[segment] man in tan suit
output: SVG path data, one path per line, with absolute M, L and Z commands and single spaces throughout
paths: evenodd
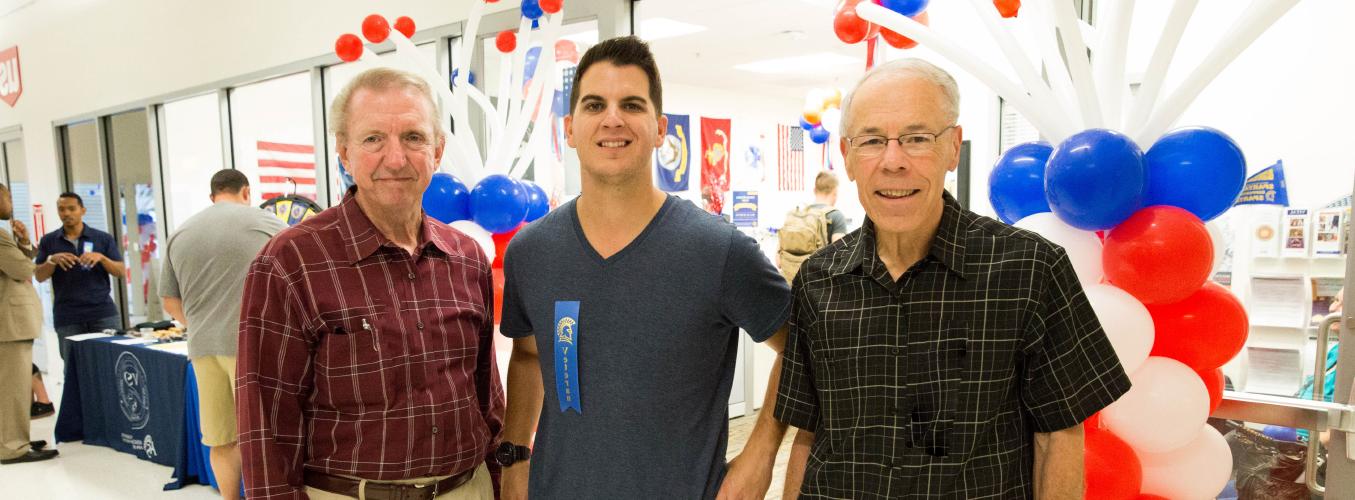
M 12 233 L 0 230 L 0 465 L 47 460 L 57 456 L 57 450 L 43 450 L 44 442 L 29 442 L 31 390 L 31 376 L 27 367 L 31 366 L 33 340 L 40 334 L 42 321 L 42 308 L 32 281 L 35 265 L 32 259 L 35 251 L 22 222 L 13 220 L 13 205 L 8 187 L 0 183 L 0 220 L 9 219 Z

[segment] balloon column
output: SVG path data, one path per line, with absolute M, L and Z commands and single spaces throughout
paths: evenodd
M 888 30 L 924 44 L 981 81 L 1021 112 L 1049 141 L 1012 146 L 996 163 L 989 178 L 991 204 L 1002 221 L 1033 231 L 1063 247 L 1133 386 L 1129 392 L 1085 423 L 1086 498 L 1129 499 L 1155 495 L 1167 498 L 1213 498 L 1224 488 L 1232 468 L 1231 452 L 1221 435 L 1204 422 L 1222 400 L 1222 366 L 1241 350 L 1248 334 L 1248 315 L 1228 288 L 1209 281 L 1217 250 L 1207 222 L 1229 209 L 1244 184 L 1245 160 L 1240 147 L 1222 131 L 1204 127 L 1167 128 L 1216 75 L 1298 0 L 1253 3 L 1242 12 L 1237 24 L 1165 100 L 1158 98 L 1169 63 L 1197 2 L 1175 2 L 1132 104 L 1125 79 L 1125 53 L 1134 2 L 1120 2 L 1098 21 L 1100 36 L 1095 61 L 1090 60 L 1072 3 L 968 0 L 1002 50 L 1019 83 L 989 65 L 958 42 L 914 19 L 926 1 L 845 1 L 835 14 L 834 25 L 843 41 L 854 44 L 872 29 Z M 1012 32 L 1017 21 L 1027 25 L 1029 37 L 1019 39 Z
M 476 241 L 493 264 L 496 297 L 503 286 L 502 255 L 510 239 L 522 225 L 544 216 L 551 208 L 552 194 L 557 194 L 563 166 L 550 143 L 559 107 L 551 104 L 559 99 L 556 63 L 577 64 L 577 49 L 570 41 L 558 39 L 563 18 L 562 0 L 522 0 L 519 29 L 499 32 L 494 43 L 500 54 L 496 102 L 475 85 L 469 70 L 476 44 L 455 46 L 450 84 L 410 41 L 416 28 L 412 18 L 400 17 L 392 24 L 376 13 L 365 17 L 361 26 L 362 39 L 352 33 L 339 36 L 335 43 L 335 53 L 341 60 L 369 66 L 390 65 L 422 76 L 432 87 L 447 115 L 441 121 L 446 138 L 444 160 L 422 197 L 427 214 L 463 232 Z M 467 123 L 472 104 L 479 109 L 488 130 L 481 142 L 470 129 L 448 131 L 448 122 Z M 476 40 L 485 5 L 498 0 L 477 0 L 472 3 L 463 40 Z M 362 38 L 375 45 L 389 40 L 397 48 L 394 59 L 377 59 L 364 50 Z M 535 183 L 521 178 L 530 165 L 535 165 Z M 540 58 L 544 47 L 550 47 L 557 57 Z

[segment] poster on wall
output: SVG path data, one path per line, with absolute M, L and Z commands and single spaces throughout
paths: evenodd
M 701 117 L 702 156 L 701 194 L 707 211 L 714 214 L 719 214 L 723 212 L 724 197 L 730 186 L 729 155 L 731 142 L 730 135 L 731 123 L 730 119 L 722 119 Z
M 1343 228 L 1348 224 L 1347 218 L 1348 208 L 1330 208 L 1317 211 L 1314 224 L 1313 253 L 1315 257 L 1341 257 L 1345 245 Z
M 732 202 L 733 222 L 736 227 L 747 227 L 752 228 L 758 225 L 758 191 L 734 191 L 732 194 Z
M 779 191 L 787 191 L 800 192 L 805 190 L 804 167 L 804 130 L 799 126 L 778 125 L 778 144 L 777 157 L 778 179 L 777 186 Z
M 663 192 L 682 192 L 688 190 L 688 180 L 690 176 L 690 117 L 687 115 L 665 114 L 667 121 L 667 132 L 662 143 L 655 151 L 656 175 L 658 186 Z
M 1288 328 L 1302 328 L 1307 325 L 1311 308 L 1309 285 L 1302 275 L 1258 275 L 1253 276 L 1250 282 L 1249 294 L 1246 307 L 1250 324 L 1254 326 L 1266 326 Z
M 1309 209 L 1286 209 L 1284 215 L 1281 228 L 1284 233 L 1283 240 L 1282 256 L 1289 257 L 1307 257 L 1309 252 Z
M 1251 247 L 1253 257 L 1279 257 L 1279 238 L 1278 215 L 1271 211 L 1265 210 L 1256 212 L 1251 227 L 1252 242 Z
M 1246 179 L 1243 189 L 1235 201 L 1234 206 L 1259 204 L 1288 206 L 1287 187 L 1284 174 L 1282 161 L 1278 161 L 1273 165 L 1261 170 Z
M 11 107 L 15 107 L 23 91 L 18 50 L 17 45 L 0 51 L 0 98 Z

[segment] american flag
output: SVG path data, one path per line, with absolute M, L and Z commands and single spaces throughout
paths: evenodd
M 782 191 L 801 191 L 805 190 L 804 167 L 804 130 L 798 126 L 778 125 L 778 189 Z
M 314 156 L 314 146 L 310 145 L 257 141 L 258 175 L 258 185 L 256 189 L 263 200 L 294 193 L 314 200 L 317 195 Z

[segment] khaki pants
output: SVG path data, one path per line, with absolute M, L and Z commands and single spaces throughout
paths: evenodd
M 30 370 L 22 369 L 26 365 L 32 366 L 32 340 L 0 342 L 0 459 L 16 458 L 28 453 L 30 438 L 30 412 L 32 400 L 32 377 Z
M 440 500 L 494 500 L 493 483 L 486 466 L 482 464 L 477 467 L 471 479 L 459 487 L 451 491 L 441 493 L 436 498 Z M 354 498 L 306 486 L 306 493 L 311 500 L 340 500 Z M 406 480 L 384 481 L 367 481 L 371 483 L 412 484 L 421 484 L 428 483 L 443 479 L 450 476 L 437 476 L 439 477 L 419 478 Z M 366 500 L 360 497 L 359 500 Z
M 234 396 L 234 382 L 236 370 L 236 358 L 232 356 L 204 356 L 192 359 L 199 396 L 199 410 L 202 444 L 211 447 L 228 445 L 236 442 L 237 438 Z

